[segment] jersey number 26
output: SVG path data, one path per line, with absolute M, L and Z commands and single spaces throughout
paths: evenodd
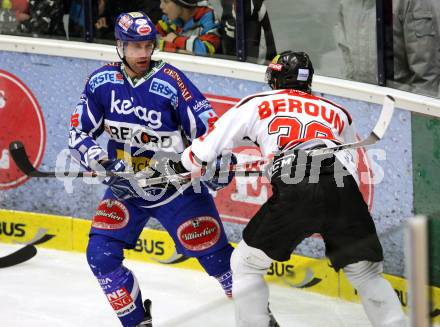
M 312 121 L 304 125 L 296 117 L 282 116 L 277 116 L 268 124 L 268 134 L 279 134 L 278 139 L 278 146 L 281 148 L 290 143 L 292 145 L 296 143 L 306 141 L 310 139 L 319 138 L 334 139 L 334 136 L 330 128 L 317 121 Z

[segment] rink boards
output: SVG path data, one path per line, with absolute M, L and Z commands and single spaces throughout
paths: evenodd
M 11 46 L 8 51 L 0 51 L 0 93 L 5 92 L 4 98 L 0 100 L 1 114 L 0 127 L 0 202 L 3 209 L 23 211 L 82 218 L 93 217 L 105 187 L 95 180 L 77 178 L 27 179 L 13 162 L 8 150 L 10 142 L 18 140 L 24 142 L 33 163 L 42 170 L 67 169 L 75 168 L 68 153 L 67 146 L 70 113 L 75 108 L 87 77 L 93 70 L 101 66 L 104 60 L 117 60 L 113 46 L 95 45 L 95 51 L 90 51 L 90 45 L 68 42 L 44 40 L 44 47 L 41 40 L 21 38 L 5 42 Z M 403 222 L 415 214 L 439 211 L 440 202 L 436 198 L 440 191 L 440 185 L 437 134 L 439 119 L 421 116 L 415 112 L 427 114 L 440 112 L 440 102 L 385 88 L 315 75 L 313 89 L 316 94 L 324 96 L 348 109 L 356 124 L 359 137 L 368 135 L 377 120 L 384 94 L 390 94 L 396 98 L 396 113 L 384 138 L 376 145 L 361 150 L 360 189 L 372 214 L 384 251 L 384 268 L 387 273 L 404 277 L 403 248 Z M 263 82 L 265 66 L 211 58 L 197 57 L 166 53 L 157 53 L 159 57 L 181 68 L 207 98 L 219 116 L 240 99 L 254 93 L 268 90 L 268 86 Z M 270 186 L 250 178 L 238 177 L 229 185 L 215 194 L 215 202 L 231 242 L 238 242 L 241 238 L 241 232 L 244 226 L 270 195 Z M 309 257 L 324 257 L 324 245 L 320 238 L 310 238 L 296 249 L 297 253 Z M 237 160 L 250 161 L 257 159 L 252 155 L 240 152 Z M 153 229 L 162 229 L 152 218 L 147 226 Z M 0 48 L 5 49 L 4 36 L 0 36 Z M 103 137 L 99 140 L 103 146 L 107 138 Z M 432 283 L 440 288 L 440 279 Z M 417 127 L 413 132 L 412 123 Z M 59 51 L 61 46 L 66 51 Z
M 44 239 L 38 246 L 65 251 L 85 252 L 91 220 L 86 220 L 62 216 L 48 215 L 28 212 L 5 210 L 0 210 L 0 242 L 7 243 L 27 243 Z M 354 289 L 350 285 L 342 273 L 337 273 L 330 267 L 330 263 L 325 259 L 314 259 L 293 254 L 288 262 L 274 262 L 266 276 L 268 281 L 287 287 L 302 288 L 314 292 L 355 302 L 359 301 Z M 174 244 L 167 232 L 157 230 L 144 229 L 133 250 L 126 251 L 126 258 L 151 263 L 169 265 L 179 268 L 203 270 L 196 260 L 183 257 L 175 252 Z M 403 307 L 406 308 L 408 304 L 408 297 L 405 279 L 390 275 L 385 275 L 395 290 Z M 432 301 L 432 315 L 436 323 L 440 323 L 440 288 L 431 287 Z

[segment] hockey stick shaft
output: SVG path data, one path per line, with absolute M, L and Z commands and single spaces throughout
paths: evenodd
M 53 178 L 57 177 L 60 178 L 93 177 L 113 177 L 111 176 L 129 177 L 135 175 L 131 172 L 123 172 L 101 171 L 40 171 L 35 168 L 30 161 L 26 152 L 26 150 L 22 142 L 18 141 L 13 141 L 15 142 L 10 143 L 9 148 L 10 153 L 14 161 L 20 170 L 28 176 L 33 177 Z
M 308 151 L 306 150 L 298 150 L 305 152 L 306 156 L 319 156 L 333 154 L 339 151 L 358 148 L 374 144 L 380 140 L 384 135 L 391 121 L 394 111 L 395 100 L 390 95 L 386 95 L 380 115 L 376 124 L 372 131 L 368 137 L 358 142 L 342 144 L 337 146 L 317 149 Z M 259 166 L 269 163 L 271 161 L 263 159 L 254 163 L 242 164 L 245 166 L 239 165 L 231 165 L 229 171 L 221 171 L 217 174 L 227 174 L 234 170 L 235 176 L 255 176 L 264 174 L 260 171 L 248 171 L 249 168 L 257 168 L 253 166 L 255 163 Z M 141 181 L 142 187 L 151 186 L 157 184 L 164 183 L 168 180 L 173 180 L 177 181 L 191 178 L 191 173 L 186 173 L 184 174 L 179 174 L 148 179 Z M 245 168 L 245 171 L 239 171 L 244 168 Z
M 117 176 L 129 178 L 134 176 L 133 172 L 89 171 L 75 172 L 71 171 L 59 172 L 43 172 L 36 169 L 30 162 L 23 144 L 19 141 L 15 141 L 10 144 L 10 152 L 13 159 L 17 165 L 27 176 L 34 177 L 100 177 Z M 305 150 L 306 155 L 311 156 L 317 156 L 336 153 L 338 151 L 357 148 L 374 144 L 382 138 L 390 123 L 394 112 L 394 108 L 395 100 L 390 96 L 386 94 L 380 116 L 373 130 L 368 137 L 358 142 L 342 144 L 337 146 L 317 149 L 309 151 Z M 252 162 L 230 165 L 229 170 L 221 171 L 217 174 L 228 174 L 233 171 L 236 176 L 262 176 L 261 167 L 271 162 L 268 158 Z M 196 176 L 189 173 L 168 175 L 140 180 L 142 187 L 165 183 L 172 181 L 180 181 L 201 176 Z
M 14 141 L 9 146 L 9 150 L 14 161 L 20 170 L 28 176 L 31 177 L 54 178 L 56 177 L 60 178 L 93 177 L 106 177 L 117 176 L 129 178 L 135 176 L 133 172 L 122 172 L 100 171 L 40 171 L 35 168 L 30 161 L 26 152 L 26 150 L 22 142 L 18 141 Z M 249 175 L 255 175 L 260 172 L 259 167 L 264 164 L 268 164 L 268 160 L 256 160 L 258 161 L 249 162 L 237 165 L 231 165 L 231 170 L 235 171 L 239 174 L 248 176 Z M 165 183 L 169 176 L 164 176 L 153 180 L 161 181 L 157 183 Z M 178 175 L 182 177 L 190 176 L 191 173 Z M 175 176 L 173 174 L 169 177 Z M 242 171 L 237 171 L 241 169 Z
M 372 131 L 368 137 L 358 142 L 343 144 L 334 147 L 322 148 L 305 152 L 312 156 L 331 154 L 343 150 L 352 149 L 374 144 L 382 139 L 391 121 L 394 112 L 395 102 L 394 98 L 387 94 L 384 99 L 383 107 L 377 122 L 375 126 Z
M 10 254 L 3 257 L 0 257 L 0 268 L 5 268 L 17 265 L 18 264 L 22 263 L 30 259 L 36 255 L 37 251 L 37 249 L 32 244 L 28 244 L 14 252 Z

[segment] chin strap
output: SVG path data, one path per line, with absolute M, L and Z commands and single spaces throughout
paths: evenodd
M 132 68 L 128 63 L 126 59 L 125 58 L 123 47 L 118 45 L 117 47 L 116 45 L 116 49 L 118 56 L 127 68 L 128 67 L 131 71 L 135 72 Z M 120 51 L 120 50 L 122 50 L 122 57 Z

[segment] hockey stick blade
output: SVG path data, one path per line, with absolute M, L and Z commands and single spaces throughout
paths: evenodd
M 10 153 L 14 161 L 17 166 L 22 172 L 28 176 L 33 177 L 55 177 L 53 176 L 47 176 L 52 174 L 42 173 L 35 169 L 35 168 L 29 160 L 24 147 L 23 143 L 19 141 L 15 141 L 9 144 L 9 149 Z
M 389 95 L 385 95 L 384 101 L 381 113 L 375 126 L 372 131 L 368 137 L 358 142 L 342 144 L 337 146 L 325 148 L 315 149 L 317 150 L 306 151 L 307 155 L 315 156 L 320 155 L 331 154 L 341 150 L 352 149 L 366 146 L 371 145 L 376 143 L 382 139 L 392 119 L 394 111 L 395 102 L 394 98 Z
M 26 261 L 29 260 L 36 255 L 37 251 L 36 247 L 32 245 L 27 245 L 10 254 L 3 257 L 0 257 L 0 268 L 5 268 L 17 265 Z

